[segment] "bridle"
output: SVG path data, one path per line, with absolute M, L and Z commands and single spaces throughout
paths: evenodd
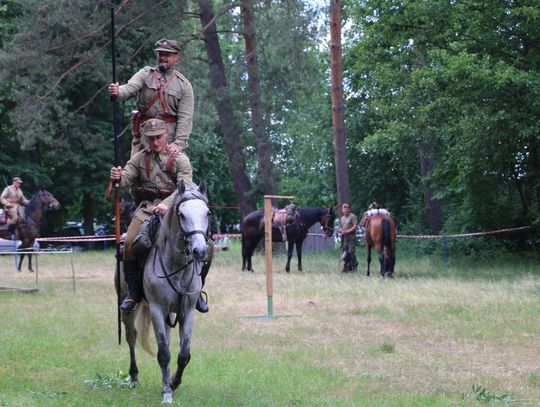
M 333 222 L 331 221 L 332 217 L 331 210 L 329 210 L 321 219 L 321 227 L 326 235 L 330 238 L 334 232 Z M 330 223 L 333 226 L 329 226 Z
M 158 278 L 166 278 L 171 288 L 179 295 L 184 295 L 195 294 L 195 292 L 189 292 L 180 284 L 180 288 L 178 289 L 170 278 L 175 275 L 186 269 L 189 265 L 194 264 L 194 271 L 191 275 L 191 278 L 187 286 L 190 286 L 196 275 L 200 277 L 201 273 L 200 262 L 194 260 L 192 247 L 188 237 L 198 234 L 203 235 L 206 244 L 208 244 L 209 234 L 210 228 L 208 227 L 206 231 L 196 229 L 189 231 L 185 231 L 182 225 L 182 213 L 180 208 L 181 204 L 189 200 L 201 200 L 206 204 L 205 200 L 193 195 L 186 195 L 176 204 L 175 213 L 179 225 L 178 238 L 175 240 L 183 243 L 184 251 L 187 260 L 186 263 L 170 273 L 166 273 L 163 275 L 157 275 L 155 265 L 156 259 L 159 258 L 159 262 L 162 270 L 165 270 L 165 266 L 163 262 L 163 257 L 159 249 L 154 250 L 154 275 Z M 178 252 L 182 252 L 178 246 L 174 246 L 174 250 Z M 160 254 L 158 258 L 158 250 Z

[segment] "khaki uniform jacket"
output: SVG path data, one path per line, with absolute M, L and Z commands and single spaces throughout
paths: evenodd
M 357 225 L 358 223 L 356 215 L 355 216 L 352 212 L 347 216 L 341 216 L 340 221 L 340 227 L 343 229 L 350 229 L 353 225 Z M 352 233 L 344 234 L 344 238 L 349 239 L 355 239 L 355 232 Z
M 174 193 L 163 200 L 159 199 L 155 199 L 151 201 L 145 200 L 140 202 L 133 216 L 143 222 L 152 216 L 154 207 L 161 202 L 170 207 L 177 193 L 176 187 L 176 183 L 183 180 L 188 188 L 192 183 L 192 170 L 189 159 L 185 154 L 181 153 L 175 159 L 170 173 L 166 173 L 166 167 L 168 156 L 166 152 L 159 153 L 152 153 L 148 148 L 135 154 L 126 164 L 122 171 L 120 183 L 120 188 L 130 187 L 133 192 L 140 187 L 144 188 L 165 189 L 175 189 Z M 144 158 L 149 154 L 151 155 L 149 172 L 147 170 L 147 160 Z
M 29 204 L 29 200 L 25 197 L 21 189 L 17 189 L 12 185 L 8 185 L 3 191 L 0 197 L 0 202 L 8 209 L 15 208 L 19 205 L 23 205 L 25 206 Z
M 118 100 L 123 101 L 137 95 L 137 108 L 139 112 L 144 112 L 145 116 L 157 117 L 166 115 L 159 97 L 147 111 L 146 106 L 157 93 L 156 75 L 163 85 L 166 82 L 164 93 L 164 98 L 169 110 L 169 115 L 177 116 L 176 123 L 167 123 L 168 135 L 168 142 L 177 145 L 182 151 L 186 149 L 188 145 L 188 141 L 192 128 L 192 123 L 194 108 L 194 96 L 191 84 L 183 75 L 176 70 L 166 75 L 162 73 L 155 67 L 146 66 L 135 74 L 126 84 L 120 86 Z M 139 140 L 134 139 L 134 144 L 137 144 Z

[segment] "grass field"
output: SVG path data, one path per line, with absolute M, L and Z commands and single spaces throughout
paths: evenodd
M 395 279 L 386 281 L 364 273 L 340 274 L 337 253 L 304 255 L 305 273 L 296 272 L 296 260 L 290 274 L 284 273 L 284 256 L 275 256 L 273 262 L 273 311 L 275 319 L 256 318 L 268 314 L 263 256 L 254 257 L 254 273 L 241 272 L 240 248 L 233 245 L 229 251 L 218 252 L 205 287 L 209 295 L 210 313 L 198 314 L 192 344 L 192 357 L 180 389 L 174 395 L 175 403 L 192 406 L 471 406 L 493 403 L 527 406 L 540 405 L 540 271 L 537 259 L 507 258 L 496 260 L 450 259 L 447 263 L 438 257 L 418 257 L 398 252 Z M 0 292 L 0 406 L 143 406 L 160 404 L 160 371 L 155 358 L 139 350 L 138 355 L 141 385 L 133 389 L 127 386 L 128 355 L 126 343 L 117 344 L 115 293 L 113 287 L 114 255 L 113 251 L 40 256 L 38 293 Z M 26 271 L 15 273 L 12 256 L 0 256 L 0 286 L 35 287 L 35 276 Z M 178 332 L 173 332 L 173 361 L 178 350 Z M 75 268 L 76 294 L 71 281 L 71 259 Z M 360 270 L 364 270 L 365 254 L 359 249 Z

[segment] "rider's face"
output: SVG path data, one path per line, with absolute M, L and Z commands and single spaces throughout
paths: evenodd
M 161 152 L 165 150 L 167 146 L 167 132 L 163 132 L 160 136 L 147 136 L 149 147 L 150 147 L 152 151 L 160 153 Z

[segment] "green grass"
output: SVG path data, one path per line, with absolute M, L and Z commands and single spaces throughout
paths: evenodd
M 398 252 L 395 280 L 381 280 L 374 271 L 372 278 L 365 277 L 364 267 L 356 274 L 340 274 L 337 252 L 304 255 L 304 273 L 297 272 L 294 258 L 290 275 L 284 271 L 285 257 L 280 253 L 273 258 L 274 319 L 248 318 L 267 315 L 266 279 L 262 254 L 254 257 L 254 273 L 242 272 L 239 245 L 232 245 L 229 251 L 218 252 L 207 282 L 211 311 L 204 315 L 198 313 L 192 343 L 192 358 L 181 387 L 174 395 L 175 404 L 195 406 L 468 406 L 505 402 L 520 406 L 540 404 L 540 369 L 538 365 L 540 293 L 540 274 L 537 259 L 505 258 L 485 262 L 469 258 L 443 260 L 438 256 L 424 257 Z M 0 292 L 0 406 L 123 406 L 156 405 L 160 403 L 161 374 L 155 359 L 138 348 L 140 383 L 135 389 L 127 385 L 128 357 L 127 344 L 117 345 L 115 293 L 113 286 L 114 255 L 112 251 L 43 256 L 39 260 L 38 293 Z M 35 287 L 35 276 L 27 272 L 15 273 L 11 257 L 0 256 L 0 285 Z M 171 350 L 173 362 L 178 350 L 178 334 L 175 330 Z M 71 259 L 76 269 L 76 294 L 71 281 Z M 365 253 L 358 248 L 359 262 L 364 266 Z

